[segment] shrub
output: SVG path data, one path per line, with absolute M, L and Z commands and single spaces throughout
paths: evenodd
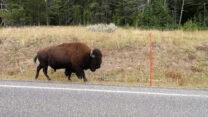
M 196 23 L 192 22 L 192 20 L 188 20 L 187 23 L 186 21 L 183 27 L 183 30 L 188 31 L 193 31 L 198 30 L 198 27 Z
M 85 28 L 88 30 L 98 32 L 114 32 L 117 28 L 118 27 L 114 25 L 116 24 L 111 23 L 109 24 L 102 24 L 90 25 Z
M 203 72 L 203 67 L 198 65 L 192 65 L 191 68 L 192 71 L 195 72 Z

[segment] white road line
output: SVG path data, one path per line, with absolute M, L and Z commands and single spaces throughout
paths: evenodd
M 195 97 L 208 98 L 208 95 L 201 95 L 189 94 L 185 94 L 169 93 L 165 93 L 149 92 L 133 91 L 127 91 L 115 90 L 111 90 L 95 89 L 90 89 L 82 88 L 84 89 L 74 88 L 67 88 L 53 87 L 49 87 L 33 86 L 28 86 L 12 85 L 0 85 L 0 87 L 5 88 L 18 88 L 33 89 L 41 89 L 56 90 L 62 90 L 77 91 L 95 92 L 113 93 L 119 93 L 134 94 L 152 95 L 167 96 L 171 96 L 186 97 Z

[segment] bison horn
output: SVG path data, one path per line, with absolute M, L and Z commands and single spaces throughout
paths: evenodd
M 94 56 L 93 51 L 95 49 L 92 49 L 90 53 L 90 56 L 93 58 L 95 58 L 95 54 Z

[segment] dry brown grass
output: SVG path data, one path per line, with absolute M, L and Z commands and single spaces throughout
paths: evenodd
M 86 74 L 90 82 L 95 83 L 109 83 L 113 84 L 117 83 L 124 84 L 141 84 L 146 85 L 149 81 L 149 32 L 152 32 L 153 66 L 153 85 L 160 86 L 169 86 L 192 87 L 208 88 L 208 31 L 184 32 L 180 30 L 172 31 L 167 31 L 147 30 L 145 31 L 137 29 L 128 29 L 118 28 L 114 33 L 94 32 L 86 31 L 85 27 L 79 26 L 73 27 L 57 26 L 55 27 L 32 27 L 10 28 L 0 28 L 0 51 L 1 55 L 0 60 L 0 76 L 6 78 L 12 78 L 26 80 L 34 80 L 35 73 L 37 64 L 33 64 L 33 58 L 38 50 L 48 46 L 60 44 L 66 42 L 78 41 L 86 43 L 92 48 L 96 47 L 101 49 L 104 55 L 102 68 L 94 73 L 87 71 Z M 53 74 L 53 71 L 49 69 L 49 74 L 54 81 L 68 81 L 61 69 Z M 72 80 L 74 82 L 82 82 L 73 75 Z M 46 80 L 41 71 L 40 80 Z M 25 70 L 21 73 L 20 67 Z M 171 79 L 178 79 L 176 80 L 169 80 Z

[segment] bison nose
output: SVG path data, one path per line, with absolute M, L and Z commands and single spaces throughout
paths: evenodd
M 93 69 L 92 72 L 95 72 L 96 70 L 97 69 Z
M 100 68 L 100 65 L 96 67 L 96 68 Z

